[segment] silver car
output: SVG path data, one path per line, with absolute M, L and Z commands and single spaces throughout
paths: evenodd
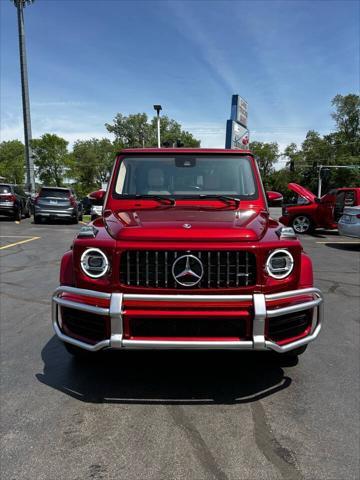
M 358 238 L 360 238 L 360 206 L 355 206 L 353 207 L 345 207 L 342 215 L 338 222 L 338 230 L 341 235 Z

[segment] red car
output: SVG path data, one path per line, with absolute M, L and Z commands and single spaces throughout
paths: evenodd
M 322 319 L 322 294 L 313 284 L 312 264 L 292 230 L 282 226 L 269 216 L 268 201 L 282 201 L 282 196 L 274 191 L 265 194 L 254 156 L 249 151 L 210 149 L 129 149 L 119 152 L 105 196 L 102 216 L 79 231 L 71 249 L 61 258 L 60 285 L 53 296 L 52 320 L 55 331 L 70 353 L 77 355 L 109 349 L 209 349 L 266 350 L 297 355 L 303 352 L 308 344 L 319 335 Z M 105 194 L 98 191 L 97 198 Z
M 297 234 L 311 233 L 316 228 L 336 229 L 338 221 L 342 214 L 345 207 L 360 205 L 360 188 L 356 187 L 352 188 L 338 188 L 331 191 L 319 199 L 312 192 L 301 186 L 292 182 L 287 187 L 298 195 L 297 202 L 283 207 L 282 211 L 282 215 L 279 220 L 284 225 L 293 227 Z

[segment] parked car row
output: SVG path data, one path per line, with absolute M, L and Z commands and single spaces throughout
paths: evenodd
M 283 206 L 280 222 L 287 226 L 291 226 L 297 234 L 311 233 L 315 228 L 338 229 L 341 234 L 360 238 L 360 187 L 334 189 L 320 198 L 305 188 L 295 183 L 289 183 L 288 188 L 298 195 L 291 204 Z M 34 218 L 34 223 L 40 223 L 45 220 L 67 220 L 74 224 L 83 219 L 83 215 L 90 215 L 92 221 L 102 215 L 103 202 L 106 192 L 102 189 L 92 192 L 78 202 L 73 189 L 58 187 L 42 187 L 34 199 L 27 195 L 22 187 L 15 185 L 2 183 L 0 187 L 0 215 L 8 216 L 18 221 L 24 218 L 29 218 L 33 212 Z
M 23 218 L 29 218 L 33 213 L 34 219 L 34 223 L 38 224 L 46 220 L 66 220 L 72 223 L 77 223 L 83 219 L 83 215 L 90 215 L 92 220 L 102 215 L 102 209 L 104 190 L 100 190 L 101 196 L 96 192 L 91 193 L 82 199 L 78 200 L 73 189 L 60 187 L 41 187 L 37 195 L 33 198 L 20 186 L 7 183 L 0 183 L 0 215 L 9 217 L 16 221 L 20 221 Z

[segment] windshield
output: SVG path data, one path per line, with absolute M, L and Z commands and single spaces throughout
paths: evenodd
M 238 197 L 242 199 L 257 199 L 257 190 L 252 169 L 252 165 L 249 157 L 221 157 L 211 156 L 192 157 L 188 156 L 168 157 L 163 156 L 155 157 L 129 157 L 122 160 L 117 176 L 114 192 L 115 198 L 123 198 L 123 196 L 147 195 L 168 196 L 182 198 L 209 195 L 224 195 Z

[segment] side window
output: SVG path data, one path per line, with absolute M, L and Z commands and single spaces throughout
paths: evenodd
M 344 206 L 353 206 L 355 203 L 355 192 L 353 191 L 346 191 L 345 196 Z

